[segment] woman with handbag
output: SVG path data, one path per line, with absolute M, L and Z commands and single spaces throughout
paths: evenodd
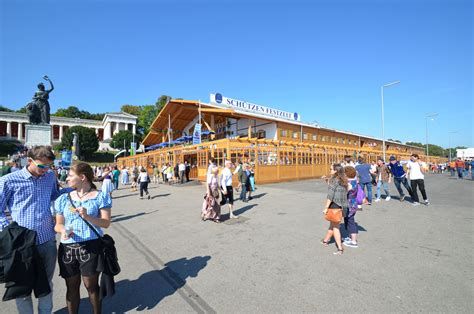
M 201 217 L 203 221 L 210 220 L 215 221 L 213 222 L 220 223 L 220 217 L 221 207 L 219 202 L 220 194 L 220 190 L 218 181 L 218 168 L 214 166 L 211 169 L 211 174 L 207 176 L 206 193 L 203 203 Z
M 343 249 L 341 241 L 341 234 L 339 228 L 340 223 L 348 206 L 347 191 L 348 193 L 348 181 L 344 171 L 344 167 L 339 164 L 334 164 L 331 168 L 331 177 L 328 182 L 328 193 L 325 208 L 323 211 L 326 221 L 327 219 L 330 223 L 328 230 L 325 237 L 321 242 L 323 245 L 328 246 L 330 239 L 334 236 L 338 251 L 334 252 L 335 255 L 342 255 L 344 249 Z
M 75 189 L 72 193 L 62 194 L 55 202 L 56 216 L 55 231 L 61 234 L 61 241 L 58 252 L 58 260 L 60 272 L 60 276 L 64 278 L 67 286 L 66 301 L 69 313 L 79 313 L 81 276 L 89 295 L 89 299 L 94 313 L 101 313 L 101 305 L 98 280 L 100 275 L 97 269 L 101 252 L 101 239 L 98 237 L 103 235 L 102 228 L 110 227 L 112 202 L 109 194 L 97 190 L 92 181 L 94 177 L 92 169 L 87 163 L 80 163 L 71 167 L 67 180 L 69 186 Z

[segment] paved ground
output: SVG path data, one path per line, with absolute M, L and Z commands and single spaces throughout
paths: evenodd
M 104 313 L 120 313 L 142 311 L 156 312 L 243 313 L 270 312 L 416 312 L 438 312 L 465 313 L 474 311 L 473 296 L 473 181 L 451 179 L 445 175 L 428 175 L 426 179 L 427 193 L 433 205 L 413 207 L 408 202 L 400 203 L 396 198 L 389 202 L 383 201 L 365 209 L 356 216 L 360 229 L 358 249 L 347 248 L 343 256 L 334 256 L 335 246 L 323 247 L 319 242 L 327 227 L 321 212 L 326 193 L 325 184 L 319 180 L 304 181 L 260 186 L 255 194 L 255 199 L 246 204 L 235 202 L 239 218 L 219 224 L 200 221 L 199 216 L 204 186 L 151 186 L 152 200 L 139 200 L 136 194 L 124 189 L 114 193 L 113 223 L 109 231 L 117 241 L 122 272 L 116 279 L 118 294 L 104 302 Z M 55 312 L 65 313 L 65 284 L 55 275 Z M 81 313 L 91 313 L 84 289 L 82 293 Z M 14 313 L 14 301 L 1 304 L 1 313 Z M 396 195 L 396 188 L 391 183 L 390 190 Z

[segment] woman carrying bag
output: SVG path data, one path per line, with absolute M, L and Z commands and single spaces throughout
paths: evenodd
M 103 234 L 102 228 L 110 227 L 112 202 L 109 193 L 98 191 L 93 183 L 93 170 L 87 163 L 80 163 L 71 167 L 67 180 L 69 186 L 75 189 L 72 193 L 62 195 L 55 201 L 56 219 L 55 231 L 61 234 L 61 241 L 58 252 L 58 260 L 60 272 L 60 276 L 64 278 L 67 286 L 66 301 L 69 313 L 79 313 L 81 276 L 89 295 L 89 299 L 94 313 L 101 313 L 101 301 L 98 281 L 99 277 L 98 267 L 103 249 L 103 244 L 100 238 Z
M 339 228 L 340 223 L 343 217 L 345 216 L 347 208 L 349 207 L 347 195 L 348 191 L 348 181 L 344 171 L 344 167 L 339 164 L 334 164 L 331 168 L 331 176 L 328 182 L 328 193 L 325 208 L 323 211 L 326 220 L 330 222 L 328 230 L 325 237 L 321 242 L 323 245 L 328 246 L 330 239 L 334 236 L 338 251 L 334 252 L 335 255 L 343 255 L 343 249 L 341 241 L 341 234 Z

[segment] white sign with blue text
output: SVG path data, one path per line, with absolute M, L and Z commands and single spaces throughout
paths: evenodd
M 201 131 L 202 125 L 198 123 L 196 123 L 194 128 L 193 137 L 193 144 L 201 144 Z
M 225 97 L 218 93 L 214 94 L 210 94 L 210 101 L 212 104 L 234 108 L 258 114 L 295 121 L 300 121 L 300 117 L 298 113 L 292 113 L 280 110 L 259 105 L 248 102 Z

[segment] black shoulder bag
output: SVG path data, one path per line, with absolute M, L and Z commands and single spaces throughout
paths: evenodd
M 101 243 L 101 256 L 98 263 L 97 270 L 98 272 L 102 272 L 109 275 L 114 276 L 118 275 L 120 273 L 121 269 L 118 262 L 117 252 L 115 246 L 115 242 L 111 236 L 107 234 L 103 234 L 102 238 L 95 228 L 86 220 L 81 216 L 79 216 L 89 227 L 96 235 L 100 239 Z M 73 208 L 77 209 L 72 200 L 70 192 L 68 193 L 68 198 Z

